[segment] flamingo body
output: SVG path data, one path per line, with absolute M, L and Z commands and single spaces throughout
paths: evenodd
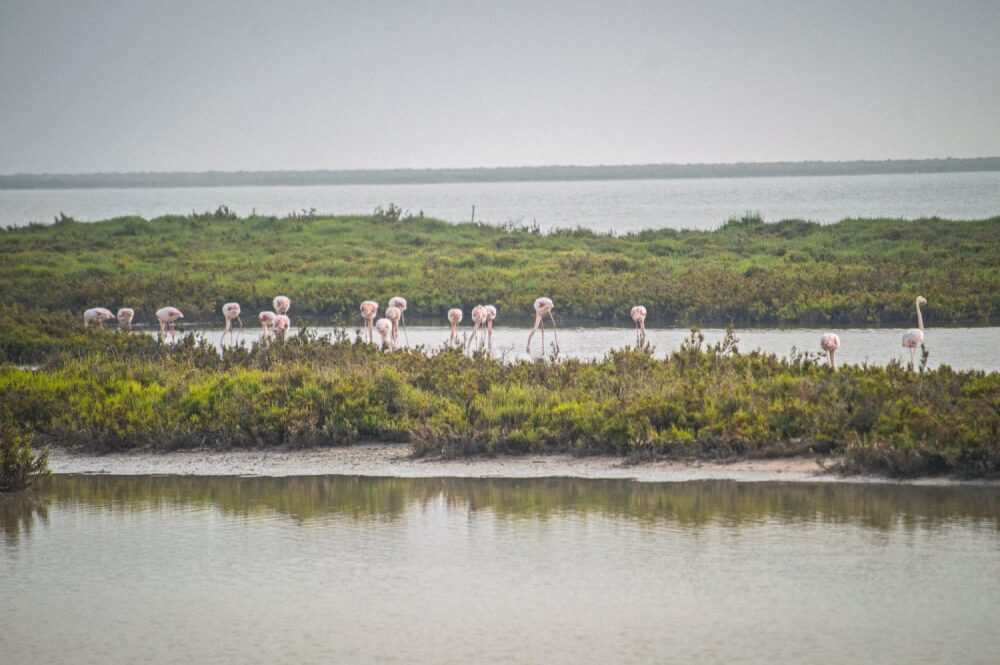
M 265 311 L 258 313 L 258 321 L 262 328 L 262 334 L 265 338 L 267 336 L 272 326 L 277 315 L 272 311 Z
M 902 347 L 910 349 L 910 369 L 915 371 L 915 361 L 916 349 L 921 347 L 924 343 L 925 337 L 924 332 L 924 328 L 920 306 L 927 304 L 927 300 L 922 296 L 918 296 L 915 300 L 915 305 L 918 327 L 910 329 L 905 331 L 902 338 Z
M 820 343 L 821 347 L 828 355 L 830 365 L 831 369 L 836 370 L 835 361 L 835 353 L 840 347 L 840 340 L 839 336 L 833 333 L 826 333 L 821 336 Z
M 87 309 L 84 313 L 84 319 L 85 327 L 95 322 L 99 327 L 103 328 L 104 321 L 115 319 L 115 314 L 106 308 L 98 307 L 96 308 Z
M 273 326 L 276 332 L 283 337 L 290 327 L 290 320 L 288 316 L 283 314 L 276 314 L 273 320 Z
M 484 308 L 486 312 L 486 332 L 488 347 L 492 351 L 492 341 L 494 322 L 498 315 L 497 307 L 493 305 L 486 305 Z
M 636 328 L 636 332 L 637 344 L 640 344 L 645 338 L 645 322 L 647 315 L 647 308 L 641 305 L 631 307 L 630 314 L 631 319 L 635 322 Z
M 448 311 L 447 316 L 450 326 L 450 332 L 449 345 L 453 346 L 457 343 L 458 335 L 458 326 L 461 322 L 463 318 L 462 310 L 458 308 L 453 308 Z
M 223 305 L 222 310 L 225 320 L 225 331 L 230 333 L 231 337 L 235 337 L 235 333 L 232 329 L 232 323 L 234 319 L 238 322 L 240 330 L 243 328 L 243 323 L 240 318 L 241 308 L 239 303 L 231 302 Z M 223 339 L 225 334 L 224 332 Z
M 401 324 L 403 329 L 405 342 L 408 346 L 408 338 L 405 321 L 405 312 L 408 308 L 408 304 L 405 298 L 399 296 L 395 296 L 389 300 L 389 307 L 397 307 L 400 311 L 400 317 L 399 324 Z M 398 324 L 394 324 L 394 344 L 398 344 Z
M 375 323 L 375 329 L 382 341 L 382 345 L 383 349 L 393 350 L 393 341 L 392 337 L 394 328 L 392 320 L 388 318 L 380 318 Z
M 378 302 L 367 300 L 360 304 L 360 313 L 365 322 L 365 326 L 368 333 L 368 342 L 374 343 L 374 322 L 377 316 L 379 307 Z
M 397 306 L 390 304 L 385 311 L 385 318 L 391 323 L 391 334 L 393 347 L 395 347 L 398 342 L 398 328 L 400 320 L 402 316 L 402 310 Z
M 536 314 L 535 321 L 528 338 L 527 347 L 527 352 L 530 353 L 530 344 L 535 331 L 541 327 L 542 350 L 544 351 L 544 327 L 543 318 L 547 313 L 553 326 L 553 334 L 555 337 L 555 349 L 558 353 L 558 340 L 555 321 L 552 312 L 554 305 L 553 301 L 549 298 L 545 297 L 539 297 L 534 301 L 533 306 Z
M 485 330 L 485 326 L 488 317 L 486 308 L 481 305 L 476 305 L 471 311 L 471 316 L 473 323 L 473 333 L 468 342 L 468 346 L 470 346 L 473 340 L 479 341 L 479 333 L 481 328 Z M 482 348 L 482 342 L 479 343 L 479 348 Z
M 165 334 L 169 330 L 172 339 L 176 338 L 175 322 L 179 319 L 183 318 L 182 312 L 175 307 L 167 306 L 157 310 L 155 315 L 160 325 L 161 334 Z
M 118 322 L 121 329 L 131 328 L 131 325 L 135 315 L 135 309 L 123 307 L 118 310 L 117 315 Z
M 290 308 L 291 300 L 286 296 L 280 295 L 273 298 L 273 307 L 276 314 L 281 315 L 286 314 Z

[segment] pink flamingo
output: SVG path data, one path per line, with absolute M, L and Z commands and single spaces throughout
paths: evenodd
M 911 371 L 915 371 L 915 357 L 916 349 L 924 344 L 924 328 L 920 306 L 927 304 L 927 300 L 922 296 L 918 296 L 915 300 L 916 313 L 918 326 L 917 328 L 912 328 L 904 332 L 902 342 L 903 348 L 910 348 L 910 367 Z
M 647 310 L 644 306 L 636 305 L 631 308 L 630 312 L 630 316 L 636 325 L 636 335 L 637 345 L 641 345 L 645 340 L 646 333 L 645 326 L 645 322 L 647 315 Z
M 379 318 L 375 324 L 375 329 L 378 333 L 382 341 L 382 349 L 391 351 L 394 349 L 393 330 L 393 321 L 388 318 Z
M 541 326 L 541 337 L 542 349 L 544 353 L 544 327 L 543 318 L 545 314 L 548 314 L 552 323 L 553 331 L 555 338 L 555 350 L 558 354 L 559 348 L 556 330 L 556 324 L 552 312 L 554 305 L 553 301 L 546 297 L 540 297 L 534 301 L 533 307 L 536 313 L 535 323 L 530 332 L 527 344 L 527 352 L 530 353 L 530 344 L 533 336 L 536 330 Z
M 486 329 L 489 350 L 492 351 L 492 342 L 494 322 L 497 317 L 498 313 L 496 306 L 492 305 L 486 305 L 485 307 L 487 320 Z
M 394 349 L 398 343 L 398 326 L 402 316 L 402 310 L 396 306 L 390 305 L 385 312 L 385 318 L 390 321 L 392 328 L 391 332 L 392 336 L 392 345 Z
M 258 320 L 262 328 L 262 337 L 266 338 L 268 335 L 277 315 L 272 311 L 261 311 L 258 316 Z
M 368 339 L 369 343 L 374 343 L 374 322 L 377 316 L 379 307 L 378 302 L 367 300 L 361 303 L 360 308 L 361 315 L 365 322 L 366 331 L 368 332 Z
M 454 347 L 458 341 L 458 326 L 461 322 L 463 318 L 462 310 L 457 308 L 453 308 L 448 311 L 447 316 L 450 326 L 450 331 L 449 346 Z
M 821 336 L 820 344 L 822 349 L 828 354 L 830 367 L 834 371 L 836 371 L 835 358 L 835 354 L 840 346 L 840 340 L 839 336 L 833 333 L 826 333 Z
M 400 320 L 404 333 L 405 344 L 408 346 L 408 337 L 405 322 L 405 312 L 408 306 L 407 299 L 397 296 L 390 299 L 389 303 L 389 307 L 397 307 L 400 311 Z M 398 344 L 398 326 L 394 323 L 394 344 Z
M 84 323 L 87 328 L 90 324 L 95 323 L 102 329 L 104 328 L 104 321 L 114 319 L 115 315 L 109 310 L 105 308 L 98 307 L 96 308 L 87 309 L 84 313 Z
M 163 335 L 169 330 L 172 341 L 176 339 L 176 320 L 183 318 L 182 312 L 178 309 L 171 306 L 167 306 L 156 311 L 155 315 L 159 322 L 160 326 L 160 334 Z
M 131 329 L 132 324 L 135 314 L 134 309 L 122 307 L 117 311 L 117 318 L 119 323 L 120 329 L 124 330 L 127 329 Z
M 240 305 L 234 301 L 223 305 L 222 312 L 225 318 L 225 331 L 223 337 L 224 338 L 226 332 L 230 333 L 231 339 L 235 340 L 235 333 L 232 329 L 232 322 L 234 319 L 238 322 L 240 331 L 244 326 L 240 317 L 241 309 Z
M 283 314 L 277 314 L 273 320 L 273 325 L 276 332 L 283 339 L 290 326 L 290 320 L 288 316 Z
M 483 344 L 480 338 L 480 329 L 482 328 L 485 335 L 485 327 L 487 320 L 487 312 L 485 307 L 481 305 L 477 305 L 471 310 L 471 315 L 474 325 L 472 337 L 468 341 L 466 347 L 469 348 L 474 340 L 478 342 L 478 347 L 482 349 Z
M 276 314 L 281 315 L 287 314 L 291 304 L 291 300 L 286 296 L 280 295 L 273 298 L 273 307 Z

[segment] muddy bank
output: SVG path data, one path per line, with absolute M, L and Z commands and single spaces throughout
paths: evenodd
M 659 482 L 722 479 L 745 481 L 883 482 L 899 482 L 890 479 L 857 476 L 845 477 L 829 473 L 813 458 L 747 460 L 725 463 L 690 461 L 657 461 L 627 466 L 619 456 L 575 457 L 568 455 L 535 455 L 511 457 L 453 459 L 414 459 L 409 444 L 371 444 L 347 447 L 282 451 L 270 450 L 143 452 L 95 454 L 52 449 L 50 464 L 53 473 L 132 475 L 270 476 L 349 475 L 416 478 L 433 477 L 529 478 L 554 477 L 629 479 L 644 482 Z M 927 478 L 907 482 L 929 484 L 955 482 L 947 479 Z

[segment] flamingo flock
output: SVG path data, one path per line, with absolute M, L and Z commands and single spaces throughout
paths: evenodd
M 372 300 L 362 301 L 360 308 L 368 343 L 375 343 L 376 333 L 383 349 L 390 351 L 399 348 L 399 327 L 403 328 L 404 342 L 408 347 L 405 319 L 408 303 L 404 297 L 391 297 L 383 318 L 378 318 L 379 303 Z M 499 312 L 495 305 L 475 305 L 471 311 L 473 326 L 472 334 L 463 347 L 467 352 L 475 342 L 478 350 L 493 349 L 493 326 Z M 258 318 L 264 338 L 272 332 L 283 337 L 292 325 L 287 313 L 291 306 L 291 299 L 282 295 L 274 298 L 272 304 L 274 309 L 260 312 Z M 545 317 L 548 316 L 552 329 L 554 352 L 559 352 L 556 320 L 553 315 L 554 301 L 547 297 L 538 297 L 533 304 L 535 319 L 528 336 L 526 350 L 530 355 L 532 338 L 540 330 L 541 346 L 544 351 Z M 117 320 L 121 330 L 130 330 L 135 316 L 134 308 L 121 307 L 116 314 L 106 308 L 96 307 L 84 311 L 84 327 L 95 325 L 103 329 L 105 321 Z M 903 335 L 902 346 L 910 351 L 909 370 L 916 371 L 916 350 L 924 348 L 925 336 L 921 307 L 929 302 L 922 295 L 915 298 L 917 327 L 906 330 Z M 240 303 L 230 302 L 223 305 L 222 312 L 225 319 L 224 340 L 227 333 L 234 342 L 243 326 Z M 170 336 L 171 340 L 176 339 L 176 322 L 184 316 L 176 307 L 168 306 L 157 310 L 155 315 L 160 327 L 161 336 Z M 836 372 L 836 352 L 841 348 L 841 340 L 836 333 L 825 333 L 820 338 L 820 347 L 827 356 L 830 370 Z M 630 311 L 630 318 L 634 321 L 637 347 L 645 344 L 647 308 L 636 304 Z M 452 349 L 460 346 L 458 328 L 464 317 L 461 308 L 452 308 L 446 312 L 450 330 L 447 346 Z M 238 326 L 238 331 L 233 328 L 234 320 Z

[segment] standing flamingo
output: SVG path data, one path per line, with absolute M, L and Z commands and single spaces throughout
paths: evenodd
M 478 341 L 478 349 L 482 349 L 483 344 L 480 338 L 480 331 L 481 327 L 485 336 L 485 327 L 487 320 L 487 312 L 485 307 L 481 305 L 476 305 L 471 312 L 471 316 L 474 324 L 472 336 L 467 343 L 467 348 L 471 347 L 472 341 Z
M 365 326 L 368 333 L 368 339 L 369 343 L 374 343 L 374 322 L 377 316 L 379 307 L 378 302 L 368 300 L 361 303 L 360 308 L 361 315 L 365 322 Z
M 262 328 L 262 337 L 266 338 L 268 335 L 277 315 L 272 311 L 263 311 L 258 314 L 258 320 Z
M 836 371 L 835 358 L 835 354 L 840 346 L 840 340 L 838 335 L 833 333 L 826 333 L 821 336 L 820 344 L 822 349 L 828 354 L 830 367 L 834 371 Z
M 487 319 L 486 327 L 486 331 L 488 342 L 488 347 L 491 352 L 492 350 L 492 342 L 494 322 L 497 317 L 498 313 L 496 306 L 492 305 L 486 305 L 485 307 Z
M 104 328 L 104 321 L 114 319 L 115 315 L 109 310 L 105 308 L 98 307 L 96 308 L 87 309 L 84 313 L 84 324 L 87 328 L 90 324 L 95 323 L 102 329 Z
M 449 346 L 454 347 L 458 341 L 458 326 L 461 322 L 463 318 L 462 310 L 457 308 L 453 308 L 448 311 L 447 316 L 450 326 L 450 331 Z
M 393 321 L 388 318 L 379 318 L 375 324 L 375 329 L 378 333 L 382 342 L 382 349 L 391 351 L 394 349 L 393 330 Z
M 408 306 L 407 299 L 397 296 L 390 299 L 389 303 L 389 307 L 397 307 L 400 311 L 400 320 L 404 333 L 404 341 L 408 347 L 408 337 L 405 322 L 405 312 Z M 398 325 L 394 329 L 394 344 L 398 344 Z
M 156 311 L 155 315 L 159 322 L 160 326 L 160 334 L 163 335 L 169 330 L 172 341 L 176 339 L 176 327 L 175 322 L 179 319 L 183 318 L 182 312 L 178 309 L 171 306 L 167 306 Z
M 291 300 L 286 296 L 280 295 L 273 298 L 273 307 L 276 314 L 281 315 L 287 314 L 291 304 Z
M 402 310 L 396 306 L 390 305 L 385 312 L 385 318 L 390 321 L 392 328 L 391 332 L 393 349 L 398 345 L 398 326 L 402 316 Z
M 916 314 L 918 327 L 905 331 L 902 340 L 903 348 L 910 348 L 910 367 L 911 371 L 915 371 L 915 357 L 916 349 L 924 344 L 924 328 L 920 306 L 927 304 L 927 300 L 922 296 L 918 296 L 915 300 Z
M 636 335 L 637 345 L 641 346 L 641 345 L 645 340 L 646 335 L 645 322 L 647 315 L 647 309 L 641 305 L 636 305 L 631 308 L 630 312 L 630 316 L 636 325 Z
M 290 327 L 290 320 L 288 316 L 283 314 L 277 314 L 273 320 L 273 325 L 277 335 L 283 338 Z
M 545 314 L 548 314 L 552 323 L 553 331 L 555 338 L 555 350 L 558 354 L 559 348 L 556 330 L 556 324 L 552 312 L 554 305 L 553 301 L 546 297 L 540 297 L 534 301 L 533 307 L 536 313 L 535 323 L 530 332 L 527 344 L 527 352 L 530 353 L 530 344 L 533 336 L 536 330 L 541 326 L 541 337 L 542 349 L 544 353 L 544 327 L 543 318 Z
M 223 336 L 223 340 L 226 332 L 230 333 L 231 340 L 235 341 L 235 333 L 232 329 L 232 321 L 235 319 L 238 323 L 241 331 L 244 326 L 240 317 L 241 309 L 240 305 L 234 301 L 223 305 L 222 312 L 225 318 L 225 331 Z
M 120 329 L 124 330 L 127 329 L 131 330 L 132 321 L 135 315 L 134 309 L 122 307 L 117 311 L 117 318 L 119 323 Z

